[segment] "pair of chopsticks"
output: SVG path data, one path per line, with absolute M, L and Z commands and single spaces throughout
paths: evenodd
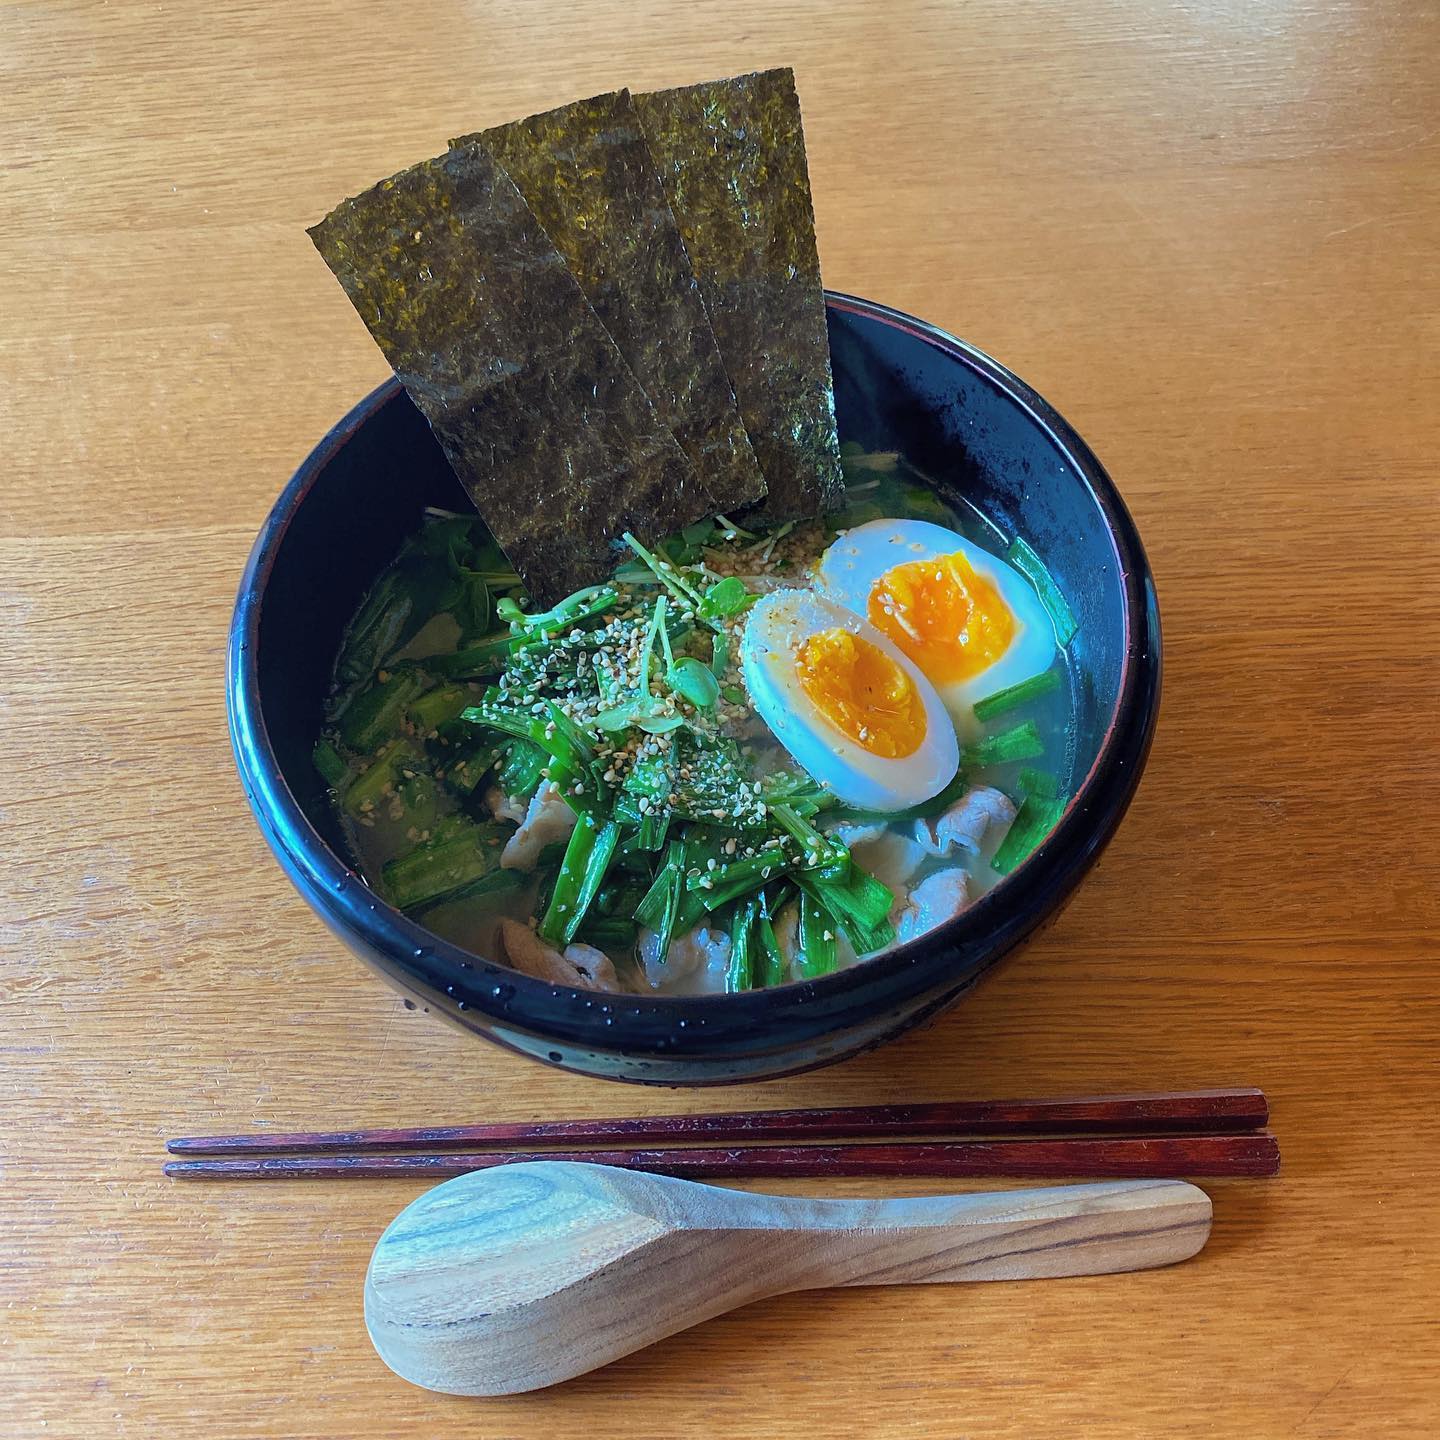
M 696 1179 L 869 1176 L 936 1177 L 1117 1178 L 1271 1176 L 1279 1170 L 1276 1138 L 1265 1129 L 1269 1105 L 1259 1089 L 1237 1088 L 1029 1101 L 981 1101 L 510 1123 L 324 1133 L 246 1134 L 171 1139 L 165 1173 L 176 1178 L 247 1179 L 420 1176 L 438 1179 L 505 1164 L 539 1160 L 583 1161 Z

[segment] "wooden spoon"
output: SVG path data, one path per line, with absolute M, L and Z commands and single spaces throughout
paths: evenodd
M 584 1373 L 713 1316 L 765 1296 L 813 1287 L 1052 1277 L 1122 1271 L 1170 1264 L 1196 1254 L 1209 1236 L 1212 1206 L 1204 1191 L 1180 1181 L 1125 1181 L 970 1195 L 883 1200 L 814 1199 L 753 1194 L 627 1170 L 573 1162 L 534 1162 L 471 1173 L 439 1185 L 402 1210 L 377 1242 L 365 1284 L 365 1319 L 377 1352 L 394 1371 L 420 1386 L 453 1394 L 496 1395 L 532 1390 Z

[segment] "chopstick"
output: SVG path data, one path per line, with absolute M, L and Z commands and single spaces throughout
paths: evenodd
M 885 1176 L 909 1178 L 1003 1176 L 1038 1178 L 1267 1177 L 1279 1172 L 1279 1145 L 1268 1131 L 1245 1134 L 1148 1137 L 1050 1138 L 821 1146 L 781 1146 L 472 1153 L 283 1155 L 193 1159 L 167 1162 L 164 1173 L 172 1177 L 240 1180 L 337 1177 L 374 1178 L 422 1176 L 435 1180 L 502 1165 L 540 1160 L 580 1161 L 697 1179 Z
M 947 1137 L 1240 1133 L 1261 1129 L 1268 1121 L 1268 1104 L 1261 1090 L 1245 1087 L 1093 1097 L 955 1102 L 530 1122 L 500 1122 L 454 1126 L 279 1134 L 243 1134 L 177 1138 L 166 1142 L 169 1152 L 182 1155 L 257 1156 L 432 1152 L 550 1144 L 651 1146 L 682 1142 L 746 1143 L 756 1141 Z

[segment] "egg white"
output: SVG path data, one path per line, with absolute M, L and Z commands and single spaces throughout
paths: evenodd
M 867 615 L 870 591 L 883 574 L 900 564 L 963 553 L 977 574 L 991 580 L 1016 620 L 1016 632 L 1006 650 L 989 666 L 962 681 L 943 682 L 927 677 L 964 733 L 971 733 L 976 725 L 971 708 L 975 701 L 1046 671 L 1052 663 L 1056 647 L 1053 625 L 1041 600 L 1026 578 L 1009 564 L 945 527 L 925 521 L 881 518 L 841 533 L 819 560 L 817 587 L 829 599 L 861 616 Z
M 796 762 L 847 805 L 890 812 L 923 802 L 938 793 L 953 777 L 959 764 L 956 731 L 934 687 L 893 643 L 863 617 L 807 590 L 783 589 L 763 596 L 750 611 L 740 643 L 741 670 L 754 708 Z M 893 758 L 870 753 L 831 723 L 805 693 L 795 669 L 798 649 L 810 635 L 837 627 L 866 640 L 902 668 L 914 684 L 924 709 L 925 737 L 909 756 Z

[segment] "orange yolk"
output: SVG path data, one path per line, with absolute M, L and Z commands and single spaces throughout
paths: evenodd
M 962 681 L 986 669 L 1004 654 L 1016 633 L 1016 619 L 991 580 L 978 574 L 962 551 L 951 555 L 904 563 L 885 572 L 874 583 L 868 601 L 868 618 L 935 683 Z
M 803 692 L 827 720 L 866 751 L 889 759 L 911 755 L 926 737 L 925 707 L 912 679 L 898 663 L 871 642 L 839 627 L 811 634 L 797 650 L 796 673 Z

